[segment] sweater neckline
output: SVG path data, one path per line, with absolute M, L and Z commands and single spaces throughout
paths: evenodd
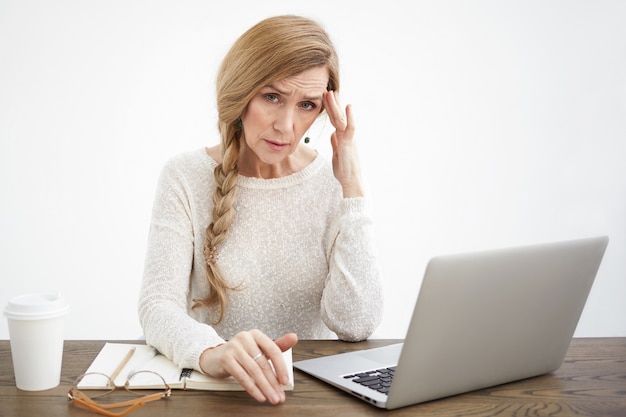
M 266 179 L 254 177 L 249 177 L 241 175 L 238 176 L 238 186 L 246 188 L 259 189 L 273 189 L 284 188 L 300 184 L 312 177 L 322 168 L 324 160 L 317 151 L 315 158 L 303 169 L 299 171 L 283 177 Z M 202 154 L 209 162 L 212 169 L 217 166 L 217 162 L 207 154 L 205 147 L 200 150 Z

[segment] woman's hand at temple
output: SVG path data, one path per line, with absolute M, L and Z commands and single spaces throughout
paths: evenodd
M 219 378 L 233 376 L 253 398 L 260 402 L 268 401 L 273 404 L 278 404 L 285 401 L 285 395 L 282 385 L 289 383 L 288 370 L 282 356 L 282 352 L 294 346 L 297 342 L 297 336 L 293 333 L 286 334 L 274 341 L 259 330 L 241 332 L 224 344 L 205 350 L 202 354 L 200 360 L 200 367 L 208 375 Z
M 330 120 L 335 129 L 331 136 L 331 143 L 333 151 L 332 163 L 335 176 L 340 183 L 342 187 L 344 198 L 357 197 L 363 196 L 363 188 L 362 184 L 359 160 L 356 145 L 354 138 L 355 129 L 351 105 L 346 106 L 345 111 L 341 108 L 335 91 L 326 91 L 323 96 L 324 106 Z

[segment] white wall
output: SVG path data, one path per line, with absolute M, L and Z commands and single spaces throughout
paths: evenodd
M 267 2 L 247 1 L 168 1 L 0 0 L 0 306 L 16 294 L 39 290 L 61 290 L 72 306 L 66 333 L 67 339 L 119 339 L 140 337 L 136 309 L 151 207 L 158 173 L 165 160 L 176 153 L 216 143 L 213 79 L 218 64 L 235 37 L 260 19 L 274 14 L 297 13 L 320 19 L 334 38 L 342 60 L 343 102 L 354 104 L 363 166 L 374 205 L 387 300 L 384 321 L 376 337 L 403 337 L 427 260 L 437 254 L 606 234 L 612 239 L 577 331 L 577 336 L 626 336 L 626 164 L 626 2 L 605 0 L 509 1 L 504 0 L 384 2 L 384 7 L 361 1 Z M 329 156 L 326 134 L 316 134 L 313 145 Z M 9 338 L 5 318 L 1 318 L 0 339 Z

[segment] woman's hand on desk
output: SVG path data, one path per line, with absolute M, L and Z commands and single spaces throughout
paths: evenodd
M 201 369 L 209 375 L 220 378 L 232 376 L 239 382 L 252 397 L 261 402 L 268 401 L 273 404 L 278 404 L 284 402 L 285 394 L 281 385 L 288 383 L 288 371 L 281 353 L 297 344 L 297 336 L 293 333 L 289 333 L 274 341 L 259 330 L 252 330 L 239 333 L 223 345 L 208 349 L 202 353 L 200 360 Z M 269 364 L 270 359 L 275 369 Z

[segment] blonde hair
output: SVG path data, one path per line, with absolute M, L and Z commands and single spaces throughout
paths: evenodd
M 260 89 L 271 83 L 300 73 L 313 67 L 324 66 L 329 70 L 328 90 L 339 91 L 339 71 L 337 54 L 326 31 L 314 21 L 300 16 L 287 15 L 268 18 L 256 24 L 238 38 L 223 60 L 217 76 L 217 92 L 218 126 L 221 138 L 222 160 L 214 170 L 216 186 L 212 199 L 213 203 L 212 221 L 206 229 L 204 251 L 209 293 L 204 300 L 195 300 L 195 306 L 219 307 L 219 316 L 214 324 L 221 322 L 226 308 L 227 291 L 237 289 L 228 284 L 217 263 L 218 248 L 225 240 L 234 217 L 233 205 L 236 197 L 238 177 L 238 158 L 242 136 L 240 121 L 247 105 Z

